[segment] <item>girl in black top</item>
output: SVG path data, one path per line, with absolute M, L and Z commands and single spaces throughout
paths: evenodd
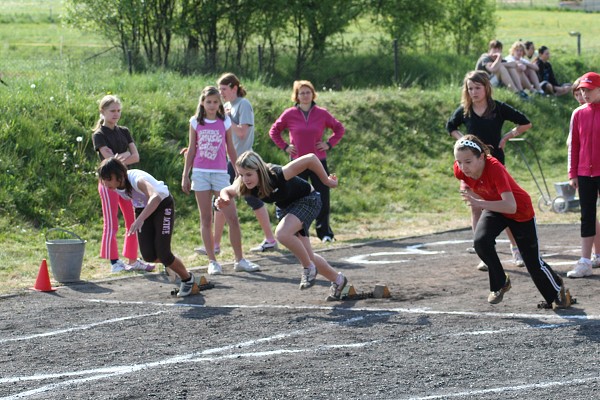
M 447 122 L 446 127 L 449 134 L 457 140 L 461 138 L 464 134 L 458 129 L 460 125 L 464 125 L 466 129 L 466 134 L 476 135 L 484 144 L 490 148 L 491 155 L 504 164 L 504 148 L 509 139 L 517 136 L 530 129 L 532 125 L 524 114 L 505 103 L 492 99 L 492 87 L 487 73 L 483 71 L 471 71 L 466 74 L 463 85 L 461 103 Z M 514 263 L 523 268 L 524 264 L 512 235 L 508 229 L 507 234 L 510 240 Z M 472 215 L 472 227 L 474 232 L 482 212 L 479 208 L 471 207 Z M 516 126 L 504 134 L 502 128 L 505 121 L 513 122 Z M 485 271 L 488 267 L 483 263 L 479 263 L 478 269 Z M 461 181 L 461 190 L 467 189 L 466 184 Z
M 328 176 L 323 166 L 317 157 L 311 153 L 298 158 L 283 166 L 267 165 L 256 152 L 248 151 L 238 156 L 236 168 L 239 175 L 233 184 L 221 190 L 220 195 L 216 202 L 218 208 L 228 205 L 236 195 L 245 196 L 254 196 L 267 203 L 274 203 L 282 210 L 281 217 L 275 233 L 276 239 L 290 250 L 298 259 L 304 268 L 299 289 L 309 288 L 315 283 L 318 272 L 331 282 L 330 294 L 326 300 L 339 300 L 348 280 L 344 275 L 335 271 L 322 256 L 314 253 L 308 236 L 310 225 L 319 213 L 321 206 L 320 194 L 314 190 L 311 184 L 297 176 L 305 170 L 310 170 L 327 186 L 332 188 L 337 187 L 337 179 L 334 174 Z

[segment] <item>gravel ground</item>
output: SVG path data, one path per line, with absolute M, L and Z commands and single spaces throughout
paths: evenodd
M 600 270 L 591 278 L 565 281 L 578 303 L 568 310 L 538 310 L 537 303 L 542 300 L 525 269 L 512 266 L 507 240 L 498 240 L 498 250 L 514 285 L 501 304 L 489 306 L 487 274 L 476 270 L 477 257 L 466 252 L 471 236 L 469 229 L 424 236 L 332 248 L 320 253 L 345 274 L 358 293 L 370 294 L 378 283 L 388 286 L 392 298 L 326 302 L 329 284 L 323 280 L 307 291 L 298 290 L 300 268 L 290 253 L 270 253 L 256 260 L 262 267 L 261 273 L 234 273 L 231 265 L 225 265 L 225 275 L 209 278 L 215 287 L 183 300 L 169 294 L 174 287 L 161 273 L 144 274 L 103 281 L 72 284 L 47 293 L 32 292 L 0 298 L 0 399 L 471 399 L 493 398 L 512 399 L 600 399 L 600 314 L 597 289 Z M 543 257 L 563 276 L 578 257 L 579 242 L 578 225 L 544 225 L 539 227 Z

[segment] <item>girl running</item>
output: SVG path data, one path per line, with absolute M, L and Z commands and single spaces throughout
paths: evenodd
M 570 306 L 570 302 L 562 280 L 541 257 L 539 250 L 534 211 L 530 196 L 518 185 L 499 161 L 490 155 L 488 147 L 475 135 L 465 135 L 456 142 L 454 148 L 454 174 L 456 178 L 463 181 L 468 187 L 461 192 L 464 201 L 470 206 L 479 208 L 483 210 L 475 229 L 474 246 L 476 253 L 488 267 L 490 285 L 489 304 L 496 304 L 501 302 L 505 293 L 512 287 L 509 275 L 505 273 L 495 248 L 496 239 L 504 229 L 510 228 L 519 247 L 525 265 L 533 281 L 545 300 L 541 306 L 545 308 L 562 308 Z
M 305 180 L 297 176 L 308 169 L 317 176 L 324 185 L 332 188 L 337 187 L 337 178 L 333 175 L 328 175 L 321 162 L 315 154 L 308 154 L 297 158 L 284 166 L 267 165 L 257 153 L 248 151 L 241 154 L 235 163 L 238 175 L 233 184 L 221 190 L 220 195 L 216 202 L 218 208 L 228 207 L 236 195 L 256 197 L 267 203 L 275 203 L 281 210 L 281 218 L 275 232 L 276 239 L 290 250 L 297 258 L 303 267 L 300 285 L 301 290 L 315 285 L 317 272 L 322 275 L 331 282 L 329 301 L 339 300 L 348 280 L 344 275 L 335 271 L 322 256 L 314 253 L 308 236 L 310 225 L 320 212 L 321 206 L 320 194 Z

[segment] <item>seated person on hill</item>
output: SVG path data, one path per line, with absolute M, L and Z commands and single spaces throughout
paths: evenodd
M 488 52 L 481 55 L 476 64 L 475 69 L 486 71 L 489 75 L 491 84 L 494 86 L 500 86 L 501 83 L 511 91 L 518 94 L 524 99 L 528 99 L 528 95 L 524 91 L 514 66 L 514 65 L 508 67 L 502 58 L 502 50 L 503 46 L 501 42 L 497 40 L 493 40 L 489 43 Z
M 550 52 L 546 46 L 541 46 L 538 52 L 538 56 L 535 61 L 535 64 L 539 67 L 537 72 L 541 86 L 545 93 L 559 96 L 571 92 L 571 83 L 565 83 L 561 84 L 556 80 L 551 63 L 549 62 Z
M 531 41 L 526 41 L 525 43 L 524 41 L 525 53 L 525 57 L 530 61 L 532 61 L 534 59 L 535 51 L 536 50 L 533 42 Z
M 545 93 L 541 88 L 539 80 L 537 75 L 538 67 L 537 65 L 524 58 L 525 48 L 521 41 L 516 41 L 511 47 L 509 51 L 510 55 L 506 57 L 506 64 L 509 65 L 514 64 L 517 73 L 521 81 L 522 86 L 529 89 L 532 93 L 543 94 Z

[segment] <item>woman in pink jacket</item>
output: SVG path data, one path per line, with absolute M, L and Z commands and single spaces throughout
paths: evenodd
M 338 144 L 345 132 L 344 126 L 325 109 L 316 105 L 317 94 L 312 83 L 305 80 L 294 81 L 291 99 L 296 104 L 282 113 L 272 126 L 269 132 L 270 137 L 278 147 L 288 153 L 292 160 L 307 154 L 315 154 L 321 162 L 327 174 L 330 173 L 326 160 L 327 152 Z M 329 223 L 330 207 L 330 189 L 313 173 L 307 170 L 298 176 L 310 182 L 321 195 L 322 207 L 316 219 L 316 228 L 317 236 L 324 242 L 331 242 L 335 239 Z M 289 143 L 283 139 L 282 134 L 287 129 L 289 133 Z M 325 129 L 330 129 L 333 133 L 328 139 L 324 138 Z

